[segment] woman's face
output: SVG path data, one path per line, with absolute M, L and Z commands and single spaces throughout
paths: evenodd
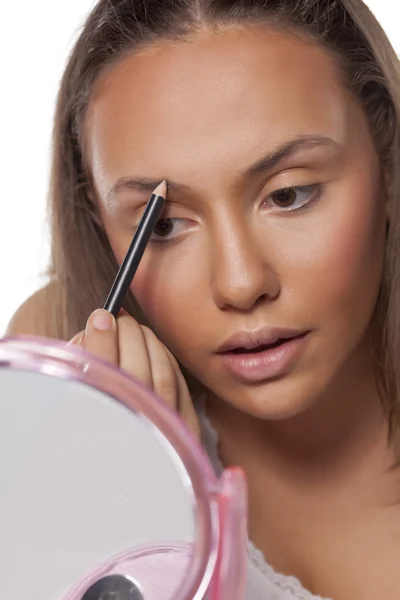
M 153 328 L 177 358 L 214 394 L 244 412 L 268 419 L 289 417 L 316 403 L 362 350 L 380 285 L 385 235 L 385 208 L 378 161 L 362 110 L 343 85 L 335 62 L 324 50 L 297 37 L 264 29 L 249 28 L 202 34 L 191 41 L 159 44 L 129 57 L 103 74 L 96 85 L 85 124 L 88 158 L 92 168 L 103 222 L 117 259 L 122 262 L 150 193 L 163 178 L 169 182 L 167 206 L 132 284 L 132 290 Z

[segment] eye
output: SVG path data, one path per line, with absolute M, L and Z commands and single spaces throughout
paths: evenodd
M 314 185 L 288 187 L 277 190 L 269 195 L 266 201 L 269 204 L 273 211 L 281 210 L 286 211 L 291 211 L 299 209 L 317 199 L 321 192 L 321 185 L 317 184 L 312 184 Z
M 157 223 L 154 229 L 151 241 L 161 243 L 166 242 L 173 239 L 179 235 L 187 226 L 187 219 L 177 218 L 161 218 Z

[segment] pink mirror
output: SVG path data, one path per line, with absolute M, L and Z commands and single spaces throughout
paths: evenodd
M 0 340 L 0 475 L 2 483 L 0 502 L 0 567 L 3 597 L 9 600 L 190 600 L 196 599 L 241 600 L 244 596 L 246 549 L 246 488 L 242 472 L 232 468 L 217 479 L 204 452 L 174 413 L 144 387 L 117 369 L 65 344 L 33 338 Z

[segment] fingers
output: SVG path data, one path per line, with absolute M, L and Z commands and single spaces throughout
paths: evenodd
M 128 316 L 123 316 L 118 319 L 119 357 L 119 366 L 141 382 L 149 387 L 153 388 L 153 382 L 152 371 L 148 349 L 144 335 L 141 326 L 132 318 Z
M 146 339 L 153 374 L 154 392 L 167 403 L 170 407 L 178 412 L 186 425 L 199 440 L 201 438 L 199 421 L 185 380 L 182 374 L 178 363 L 170 351 L 165 347 L 151 330 L 144 326 L 141 326 Z
M 200 440 L 201 434 L 200 426 L 197 414 L 189 391 L 185 380 L 180 369 L 178 362 L 169 350 L 165 348 L 176 375 L 178 386 L 178 407 L 180 415 L 186 424 L 195 436 Z
M 107 311 L 99 309 L 89 317 L 85 331 L 78 333 L 69 343 L 80 346 L 94 355 L 117 365 L 136 379 L 154 391 L 157 396 L 164 400 L 171 409 L 179 411 L 180 415 L 192 432 L 200 439 L 200 430 L 197 416 L 186 383 L 175 358 L 150 329 L 140 325 L 130 316 L 123 314 L 117 320 Z
M 117 326 L 116 321 L 112 314 L 107 311 L 102 309 L 98 309 L 89 317 L 86 328 L 82 346 L 91 353 L 114 364 L 118 364 L 119 359 L 118 340 Z
M 150 329 L 142 325 L 142 332 L 145 339 L 150 361 L 152 373 L 153 388 L 154 392 L 168 404 L 173 410 L 178 410 L 178 384 L 176 375 L 165 348 Z
M 121 318 L 118 322 L 119 324 L 120 339 L 123 330 L 129 339 L 133 333 L 128 330 L 128 322 L 133 321 L 142 334 L 148 358 L 148 366 L 151 374 L 147 376 L 149 382 L 151 377 L 151 386 L 155 394 L 163 400 L 172 409 L 178 411 L 181 417 L 189 428 L 199 440 L 200 438 L 200 428 L 197 415 L 188 389 L 184 378 L 177 362 L 170 351 L 165 347 L 151 330 L 145 326 L 141 326 L 128 317 L 128 320 L 123 329 L 120 325 Z M 120 354 L 121 366 L 125 363 L 125 370 L 128 364 L 121 358 L 124 354 L 124 344 L 120 343 Z M 129 370 L 132 374 L 137 376 L 133 365 L 128 365 Z M 132 359 L 132 353 L 126 359 L 127 362 Z

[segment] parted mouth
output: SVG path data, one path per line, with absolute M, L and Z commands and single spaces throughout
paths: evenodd
M 240 347 L 232 349 L 230 352 L 234 354 L 246 354 L 263 352 L 263 351 L 278 347 L 290 339 L 295 339 L 293 338 L 287 338 L 285 339 L 280 339 L 270 344 L 264 344 L 254 347 L 250 348 Z
M 310 330 L 298 330 L 278 328 L 264 328 L 259 330 L 250 332 L 249 331 L 239 332 L 228 338 L 217 350 L 217 354 L 242 354 L 259 353 L 271 349 L 276 348 L 289 341 L 306 336 Z

